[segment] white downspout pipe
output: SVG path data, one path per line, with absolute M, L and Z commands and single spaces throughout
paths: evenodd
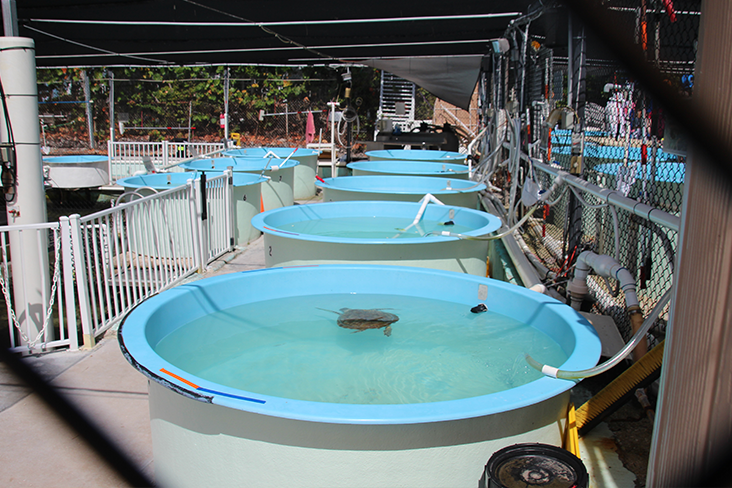
M 636 285 L 632 274 L 612 257 L 605 255 L 599 255 L 591 251 L 584 251 L 578 256 L 574 276 L 567 288 L 571 296 L 571 305 L 574 309 L 579 310 L 583 299 L 589 292 L 586 282 L 590 269 L 594 270 L 598 275 L 618 280 L 625 296 L 626 310 L 629 316 L 633 332 L 637 332 L 643 324 L 643 316 L 636 291 Z M 633 354 L 635 361 L 641 358 L 647 351 L 647 340 L 643 339 L 639 342 L 638 347 L 634 349 Z
M 584 251 L 578 256 L 573 280 L 568 284 L 568 290 L 571 294 L 572 307 L 578 310 L 584 297 L 588 292 L 586 280 L 590 270 L 594 270 L 598 275 L 610 278 L 614 278 L 618 280 L 625 295 L 626 303 L 626 308 L 638 307 L 639 303 L 636 291 L 636 285 L 632 275 L 627 269 L 619 264 L 615 259 L 610 256 L 604 255 L 599 255 L 591 251 Z

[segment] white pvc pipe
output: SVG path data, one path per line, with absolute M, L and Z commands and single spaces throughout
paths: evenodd
M 583 298 L 588 292 L 586 281 L 590 269 L 594 270 L 598 275 L 610 278 L 615 278 L 620 282 L 620 286 L 625 295 L 626 308 L 637 307 L 639 303 L 636 291 L 636 286 L 635 281 L 632 275 L 626 268 L 622 266 L 612 257 L 605 255 L 599 255 L 591 251 L 584 251 L 578 257 L 575 269 L 574 277 L 567 288 L 572 296 L 572 307 L 578 310 L 581 304 Z
M 589 369 L 576 371 L 561 370 L 555 367 L 540 363 L 527 354 L 526 359 L 531 366 L 548 376 L 562 379 L 575 380 L 598 375 L 608 370 L 616 365 L 628 356 L 643 339 L 648 331 L 658 318 L 671 297 L 672 288 L 670 288 L 659 300 L 654 308 L 644 321 L 642 325 L 628 343 L 614 356 L 607 361 Z
M 12 129 L 12 135 L 6 126 L 4 115 L 0 107 L 0 140 L 5 143 L 15 141 L 17 181 L 11 201 L 9 193 L 5 195 L 8 222 L 10 226 L 46 222 L 47 218 L 43 180 L 37 92 L 34 42 L 31 38 L 15 37 L 0 37 L 0 77 L 6 97 L 7 113 Z M 47 249 L 47 244 L 39 246 L 35 233 L 25 231 L 21 237 L 15 232 L 10 232 L 10 240 L 13 274 L 14 308 L 21 327 L 32 342 L 42 329 L 50 292 L 48 255 L 38 248 Z M 46 341 L 54 339 L 53 328 L 49 326 Z M 39 238 L 47 242 L 46 234 Z
M 421 204 L 417 214 L 415 218 L 412 223 L 393 237 L 394 238 L 399 236 L 414 226 L 417 226 L 423 215 L 426 209 L 426 207 L 430 202 L 441 205 L 445 204 L 428 192 L 419 202 Z

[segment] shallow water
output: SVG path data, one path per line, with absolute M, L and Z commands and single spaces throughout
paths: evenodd
M 284 298 L 239 306 L 194 321 L 181 327 L 158 343 L 154 348 L 160 356 L 185 371 L 213 382 L 253 393 L 310 401 L 356 404 L 402 404 L 453 400 L 483 395 L 516 387 L 542 377 L 523 360 L 526 352 L 543 363 L 559 365 L 567 358 L 554 341 L 534 328 L 503 315 L 489 312 L 474 314 L 467 305 L 418 297 L 351 294 L 339 294 Z M 386 336 L 383 329 L 356 331 L 339 327 L 337 309 L 382 309 L 400 317 L 392 326 L 391 336 Z
M 414 217 L 381 217 L 346 217 L 306 220 L 297 222 L 287 225 L 278 226 L 279 229 L 303 234 L 330 237 L 374 239 L 395 238 L 411 238 L 420 237 L 432 232 L 448 231 L 454 233 L 464 233 L 475 229 L 464 226 L 422 219 L 416 225 L 412 225 Z

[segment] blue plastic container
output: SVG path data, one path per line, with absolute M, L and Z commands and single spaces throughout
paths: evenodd
M 233 173 L 233 189 L 235 228 L 235 238 L 238 245 L 245 245 L 261 235 L 260 231 L 251 225 L 251 218 L 259 212 L 261 204 L 261 186 L 268 181 L 265 177 L 248 173 Z M 121 186 L 127 191 L 132 191 L 143 196 L 184 185 L 190 180 L 200 178 L 200 172 L 179 172 L 177 173 L 160 173 L 135 176 L 118 180 L 117 184 Z M 222 176 L 222 172 L 207 172 L 208 178 Z M 181 208 L 180 215 L 187 215 L 187 209 Z
M 194 180 L 200 177 L 200 173 L 196 172 L 178 172 L 174 173 L 159 173 L 139 175 L 118 179 L 116 183 L 126 191 L 134 191 L 143 196 L 184 185 L 190 180 Z

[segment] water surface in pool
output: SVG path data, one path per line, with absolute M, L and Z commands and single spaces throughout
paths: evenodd
M 541 374 L 527 365 L 523 355 L 527 352 L 542 363 L 561 365 L 567 357 L 554 340 L 531 326 L 495 312 L 472 313 L 469 305 L 420 297 L 366 294 L 331 294 L 282 298 L 237 306 L 200 318 L 182 326 L 155 345 L 156 352 L 170 363 L 198 377 L 244 391 L 279 397 L 309 401 L 356 404 L 398 404 L 447 401 L 484 395 L 516 387 L 539 378 Z M 341 309 L 381 309 L 400 318 L 391 325 L 391 336 L 384 335 L 384 328 L 355 332 L 337 324 Z
M 278 226 L 279 229 L 303 234 L 330 237 L 374 239 L 395 238 L 411 238 L 420 237 L 433 232 L 448 231 L 454 233 L 465 233 L 475 229 L 461 225 L 457 225 L 449 221 L 440 222 L 432 220 L 422 219 L 416 224 L 411 226 L 415 218 L 393 217 L 341 217 L 298 221 L 285 225 Z

